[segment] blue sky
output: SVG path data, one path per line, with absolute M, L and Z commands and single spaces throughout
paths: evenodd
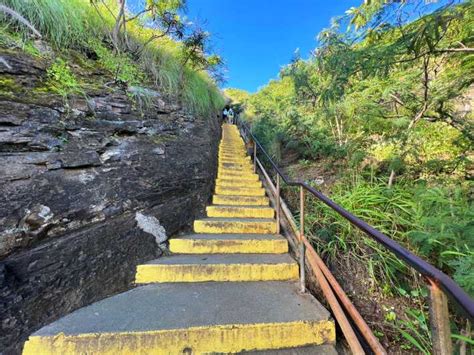
M 288 63 L 291 59 L 295 49 L 299 48 L 302 56 L 307 57 L 311 50 L 316 47 L 316 35 L 324 28 L 328 27 L 332 17 L 344 14 L 347 9 L 361 4 L 363 0 L 187 0 L 188 16 L 190 20 L 206 20 L 205 28 L 212 33 L 215 50 L 225 59 L 228 70 L 226 87 L 233 87 L 255 92 L 260 86 L 264 85 L 271 79 L 277 77 L 280 67 Z
M 226 78 L 227 82 L 223 87 L 232 87 L 254 92 L 261 86 L 265 85 L 271 78 L 276 78 L 282 65 L 288 64 L 297 48 L 305 59 L 316 46 L 316 35 L 323 29 L 329 26 L 331 17 L 343 15 L 347 9 L 353 6 L 359 6 L 363 0 L 187 0 L 187 16 L 190 21 L 204 23 L 203 27 L 211 32 L 214 50 L 224 58 L 227 68 Z M 143 6 L 143 0 L 129 0 L 128 4 L 132 11 Z

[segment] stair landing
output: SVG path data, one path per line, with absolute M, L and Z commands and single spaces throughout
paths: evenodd
M 190 285 L 179 283 L 149 284 L 109 298 L 79 310 L 43 328 L 32 335 L 25 349 L 27 353 L 44 354 L 48 353 L 65 354 L 93 353 L 108 354 L 179 354 L 190 348 L 195 355 L 216 351 L 229 353 L 255 349 L 282 348 L 331 341 L 334 337 L 334 329 L 328 312 L 311 296 L 298 294 L 296 285 L 285 282 L 251 282 L 241 283 L 209 282 Z

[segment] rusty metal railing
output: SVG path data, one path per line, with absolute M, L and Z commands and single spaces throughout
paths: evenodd
M 348 221 L 394 254 L 422 275 L 430 291 L 430 322 L 434 354 L 452 354 L 452 345 L 448 309 L 447 296 L 462 310 L 462 315 L 472 322 L 474 318 L 474 300 L 458 285 L 448 276 L 424 260 L 412 253 L 384 234 L 343 208 L 319 191 L 303 182 L 291 180 L 277 165 L 269 155 L 244 121 L 237 119 L 237 123 L 243 136 L 253 147 L 253 156 L 254 170 L 257 171 L 257 166 L 262 171 L 275 199 L 276 215 L 279 229 L 283 212 L 297 238 L 297 248 L 300 261 L 300 274 L 301 290 L 305 289 L 305 266 L 307 262 L 316 276 L 324 294 L 353 352 L 360 353 L 362 349 L 342 310 L 334 298 L 334 291 L 352 320 L 371 348 L 376 354 L 385 353 L 385 351 L 335 279 L 304 235 L 304 211 L 305 191 L 331 208 Z M 300 187 L 300 229 L 297 228 L 290 211 L 280 196 L 280 179 L 289 186 Z M 265 157 L 277 175 L 275 186 L 258 158 L 259 151 Z

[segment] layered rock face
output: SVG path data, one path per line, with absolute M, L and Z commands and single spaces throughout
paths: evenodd
M 84 82 L 99 82 L 81 95 L 66 99 L 39 88 L 45 83 L 48 63 L 16 52 L 5 52 L 1 54 L 10 67 L 0 65 L 0 230 L 0 353 L 18 352 L 22 343 L 33 330 L 73 310 L 132 286 L 136 264 L 161 255 L 166 238 L 186 227 L 202 212 L 210 196 L 216 169 L 217 146 L 221 130 L 216 117 L 197 117 L 187 114 L 176 104 L 172 104 L 155 92 L 140 88 L 150 99 L 146 108 L 139 107 L 130 89 L 100 85 L 108 79 L 99 70 L 84 74 Z

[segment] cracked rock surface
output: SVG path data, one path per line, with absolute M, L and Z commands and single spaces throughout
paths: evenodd
M 9 84 L 0 86 L 0 353 L 19 353 L 22 343 L 31 332 L 73 310 L 131 287 L 136 264 L 158 257 L 165 239 L 189 225 L 197 215 L 202 213 L 210 195 L 216 170 L 217 145 L 221 132 L 216 117 L 198 117 L 188 114 L 175 103 L 152 91 L 153 105 L 144 111 L 135 110 L 126 89 L 91 86 L 84 96 L 69 98 L 66 106 L 63 98 L 38 88 L 44 85 L 48 63 L 13 51 L 0 53 L 12 68 L 0 67 L 0 76 Z M 83 81 L 111 80 L 99 72 L 87 76 Z

